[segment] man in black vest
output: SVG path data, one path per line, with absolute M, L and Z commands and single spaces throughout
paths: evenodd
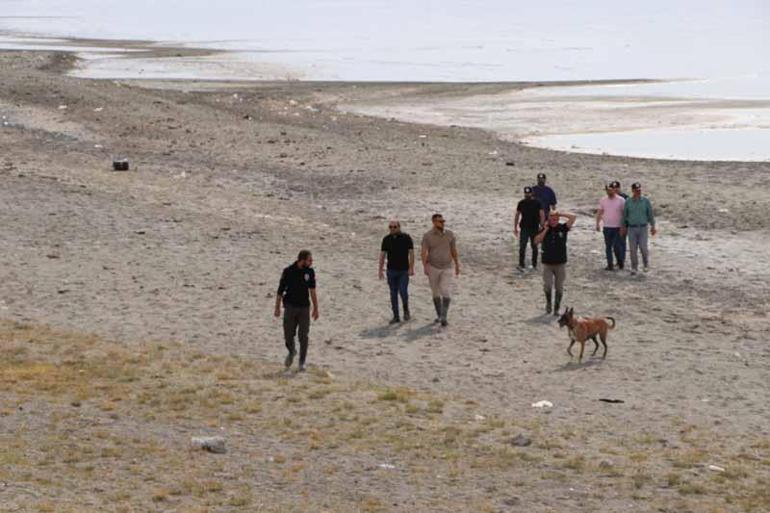
M 567 246 L 567 236 L 577 217 L 573 214 L 552 211 L 545 226 L 536 238 L 536 242 L 541 245 L 542 253 L 544 288 L 546 299 L 546 313 L 552 313 L 557 316 L 563 294 L 563 285 L 566 278 Z M 561 217 L 567 218 L 567 223 L 558 223 Z M 556 290 L 552 310 L 552 289 Z
M 283 324 L 285 343 L 289 353 L 284 361 L 287 369 L 291 367 L 296 353 L 294 338 L 297 333 L 300 344 L 299 371 L 304 371 L 309 342 L 308 338 L 311 314 L 310 309 L 310 302 L 312 298 L 312 320 L 318 320 L 319 314 L 316 287 L 315 274 L 312 268 L 313 260 L 311 252 L 303 249 L 299 254 L 295 263 L 284 269 L 278 287 L 275 306 L 275 317 L 279 318 L 281 314 L 281 303 L 284 307 Z
M 403 303 L 404 321 L 410 321 L 410 315 L 408 293 L 409 277 L 414 275 L 414 248 L 412 239 L 408 234 L 401 232 L 400 222 L 392 219 L 389 223 L 389 233 L 382 240 L 378 274 L 381 281 L 385 276 L 384 267 L 387 259 L 387 279 L 390 291 L 390 295 L 393 317 L 389 324 L 395 324 L 400 322 L 399 307 L 399 294 Z

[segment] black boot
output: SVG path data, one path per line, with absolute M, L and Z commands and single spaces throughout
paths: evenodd
M 449 307 L 451 302 L 451 298 L 445 297 L 442 300 L 441 323 L 442 326 L 448 326 L 447 316 Z
M 404 321 L 409 321 L 411 318 L 410 312 L 409 308 L 408 303 L 404 303 L 403 308 L 404 313 L 403 317 Z
M 433 300 L 437 316 L 434 322 L 435 323 L 439 323 L 441 320 L 442 302 L 440 297 L 434 297 Z
M 546 314 L 550 314 L 552 310 L 551 294 L 550 290 L 545 292 L 546 302 Z
M 562 292 L 555 292 L 555 298 L 553 311 L 553 315 L 557 316 L 559 315 L 559 311 L 560 305 L 562 298 Z

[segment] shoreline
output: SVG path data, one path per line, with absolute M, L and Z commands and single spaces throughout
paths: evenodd
M 369 95 L 368 104 L 338 105 L 341 110 L 411 122 L 474 127 L 490 131 L 501 138 L 540 148 L 600 156 L 613 155 L 635 158 L 679 161 L 770 162 L 770 156 L 761 152 L 770 142 L 770 101 L 756 99 L 730 100 L 714 98 L 641 96 L 625 98 L 617 95 L 618 88 L 680 84 L 681 80 L 646 79 L 483 82 L 409 82 L 304 80 L 299 74 L 282 65 L 238 60 L 238 52 L 167 44 L 158 42 L 67 38 L 52 40 L 41 36 L 36 39 L 42 47 L 73 53 L 78 57 L 68 75 L 82 78 L 129 81 L 149 87 L 196 89 L 236 88 L 250 84 L 267 86 L 294 81 L 321 87 L 336 85 L 399 90 L 404 97 L 394 98 L 384 90 L 382 96 Z M 597 96 L 585 96 L 581 91 L 595 87 Z M 704 141 L 693 149 L 689 139 Z M 553 91 L 543 95 L 537 93 L 542 87 Z M 613 94 L 601 97 L 601 88 Z M 513 91 L 525 91 L 516 97 L 510 96 Z M 415 87 L 413 93 L 399 88 Z M 62 47 L 51 46 L 50 42 L 58 42 Z M 736 134 L 736 125 L 745 131 Z M 106 52 L 93 53 L 97 47 Z

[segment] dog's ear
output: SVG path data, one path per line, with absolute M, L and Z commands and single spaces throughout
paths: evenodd
M 569 314 L 572 315 L 574 314 L 574 308 L 570 307 L 569 310 Z

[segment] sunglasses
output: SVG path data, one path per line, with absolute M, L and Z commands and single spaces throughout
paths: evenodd
M 391 225 L 390 224 L 389 229 L 396 229 L 400 227 L 397 225 Z

